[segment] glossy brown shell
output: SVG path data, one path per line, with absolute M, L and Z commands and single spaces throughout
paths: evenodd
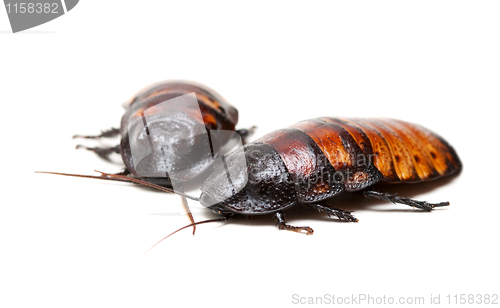
M 187 115 L 196 122 L 204 124 L 207 130 L 225 130 L 234 131 L 238 120 L 238 110 L 231 105 L 219 94 L 212 89 L 204 85 L 192 82 L 174 80 L 157 83 L 142 90 L 133 97 L 128 103 L 124 104 L 126 111 L 121 120 L 120 132 L 121 136 L 120 153 L 127 168 L 130 172 L 137 175 L 133 162 L 129 139 L 128 128 L 128 124 L 133 118 L 141 115 L 145 110 L 170 99 L 183 95 L 195 92 L 198 101 L 198 105 L 195 110 L 191 110 L 186 106 L 182 112 Z M 223 145 L 227 140 L 218 140 L 218 145 Z M 208 165 L 208 162 L 198 162 L 203 165 Z M 181 156 L 178 160 L 182 160 Z
M 289 129 L 277 131 L 267 135 L 256 141 L 271 144 L 280 154 L 288 169 L 292 174 L 299 172 L 304 175 L 317 167 L 313 156 L 318 154 L 311 154 L 310 146 L 306 146 L 298 136 L 302 133 L 311 138 L 328 160 L 333 168 L 338 171 L 349 171 L 351 177 L 345 181 L 347 187 L 352 180 L 355 188 L 346 190 L 354 190 L 365 187 L 364 183 L 373 182 L 373 171 L 368 170 L 371 164 L 383 175 L 380 180 L 393 183 L 406 183 L 432 180 L 455 173 L 461 169 L 461 163 L 455 151 L 444 139 L 422 126 L 398 120 L 386 118 L 334 118 L 324 117 L 303 121 L 293 125 Z M 297 169 L 301 166 L 302 170 Z
M 303 121 L 286 128 L 272 132 L 243 147 L 246 164 L 244 168 L 239 165 L 239 156 L 227 158 L 227 167 L 221 168 L 207 179 L 202 187 L 202 204 L 217 204 L 212 210 L 216 213 L 226 212 L 250 215 L 272 213 L 286 209 L 300 203 L 317 203 L 347 191 L 361 191 L 381 181 L 393 183 L 412 183 L 432 180 L 455 173 L 461 169 L 461 163 L 455 151 L 445 140 L 422 126 L 398 120 L 383 118 L 332 118 L 324 117 Z M 241 183 L 237 185 L 228 185 L 228 174 L 231 174 L 232 183 Z
M 221 129 L 234 130 L 238 120 L 238 111 L 219 94 L 212 89 L 204 85 L 193 82 L 183 81 L 164 81 L 145 88 L 139 92 L 128 102 L 124 106 L 127 110 L 122 119 L 121 129 L 124 130 L 131 118 L 138 115 L 145 110 L 153 106 L 166 100 L 190 93 L 196 93 L 203 119 L 197 119 L 205 124 L 210 129 Z

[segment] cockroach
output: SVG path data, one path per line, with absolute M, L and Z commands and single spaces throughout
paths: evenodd
M 139 178 L 146 181 L 166 186 L 172 188 L 172 183 L 168 173 L 162 171 L 168 165 L 190 171 L 182 173 L 183 181 L 188 181 L 194 178 L 209 168 L 213 160 L 211 156 L 198 155 L 196 144 L 207 142 L 206 138 L 197 138 L 196 131 L 202 129 L 209 131 L 235 131 L 235 127 L 238 121 L 238 110 L 231 105 L 218 93 L 204 85 L 197 83 L 185 81 L 164 81 L 145 88 L 138 93 L 128 102 L 123 105 L 126 110 L 121 120 L 120 128 L 114 128 L 104 131 L 100 135 L 92 136 L 75 135 L 73 138 L 95 139 L 121 136 L 120 144 L 110 147 L 88 147 L 81 145 L 76 146 L 95 152 L 100 158 L 109 159 L 109 155 L 113 153 L 119 153 L 126 167 L 124 171 L 117 174 L 125 176 Z M 162 149 L 164 154 L 161 159 L 151 156 L 141 162 L 141 168 L 151 174 L 162 174 L 162 176 L 147 177 L 139 173 L 134 162 L 130 143 L 134 142 L 136 147 L 146 146 L 150 131 L 155 131 L 157 136 L 161 136 L 169 146 Z M 228 141 L 230 134 L 211 134 L 210 147 L 213 156 L 217 155 L 220 150 Z M 197 104 L 186 104 L 184 100 L 176 104 L 161 104 L 177 98 L 194 93 Z M 253 132 L 254 128 L 248 129 L 241 129 L 236 131 L 243 141 Z M 183 202 L 191 222 L 194 222 L 184 197 Z M 133 119 L 139 119 L 139 125 L 132 125 Z M 188 137 L 181 140 L 177 137 L 181 133 Z
M 122 175 L 132 174 L 137 177 L 142 177 L 137 171 L 133 161 L 133 157 L 130 143 L 132 139 L 139 144 L 151 130 L 157 131 L 157 134 L 175 143 L 180 131 L 190 133 L 200 124 L 204 125 L 206 130 L 213 131 L 221 130 L 234 131 L 238 120 L 238 110 L 231 105 L 218 93 L 204 85 L 197 83 L 185 81 L 166 81 L 149 86 L 138 93 L 129 101 L 122 105 L 127 109 L 121 120 L 120 128 L 111 128 L 96 136 L 86 136 L 76 135 L 72 138 L 100 139 L 121 136 L 121 143 L 112 147 L 87 147 L 79 144 L 76 148 L 83 148 L 94 152 L 102 158 L 108 159 L 109 154 L 119 153 L 126 167 Z M 198 104 L 193 111 L 192 106 L 186 105 L 176 106 L 177 110 L 156 110 L 152 107 L 189 93 L 195 93 Z M 164 155 L 169 157 L 168 164 L 177 165 L 181 162 L 186 163 L 186 155 L 192 154 L 180 150 L 179 145 L 168 148 L 175 152 L 170 155 Z M 190 179 L 207 168 L 212 161 L 206 159 L 202 161 L 193 158 L 188 161 L 198 166 L 194 172 L 184 175 L 186 179 Z M 144 120 L 144 112 L 150 111 L 147 125 L 130 126 L 132 119 L 140 117 Z M 165 162 L 163 156 L 163 160 L 144 160 L 149 166 L 144 167 L 154 170 L 159 170 Z M 146 180 L 166 185 L 171 184 L 167 173 L 166 176 L 146 178 Z M 211 147 L 215 156 L 227 140 L 212 140 Z M 254 130 L 253 129 L 241 129 L 236 131 L 242 138 L 246 138 Z M 195 142 L 199 141 L 193 137 L 190 141 Z M 215 135 L 214 138 L 227 135 Z
M 299 203 L 347 222 L 358 222 L 351 212 L 329 206 L 325 201 L 342 193 L 360 191 L 366 197 L 404 204 L 427 212 L 439 207 L 448 206 L 450 202 L 430 203 L 370 189 L 372 185 L 380 182 L 395 183 L 415 183 L 433 180 L 459 172 L 462 164 L 455 150 L 440 136 L 419 125 L 388 118 L 358 118 L 322 117 L 299 122 L 287 128 L 272 132 L 227 155 L 222 165 L 218 166 L 202 185 L 201 196 L 197 198 L 137 179 L 132 181 L 164 191 L 178 193 L 199 202 L 221 218 L 202 221 L 185 226 L 169 235 L 191 226 L 204 223 L 227 220 L 235 215 L 253 215 L 274 214 L 279 229 L 312 234 L 314 230 L 307 226 L 298 227 L 287 224 L 283 212 Z M 122 180 L 127 178 L 121 175 L 102 174 L 110 179 Z

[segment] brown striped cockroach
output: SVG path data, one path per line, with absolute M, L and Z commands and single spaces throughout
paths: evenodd
M 96 139 L 110 137 L 121 136 L 121 143 L 115 146 L 103 148 L 99 147 L 86 147 L 78 144 L 77 148 L 84 148 L 94 152 L 101 157 L 107 159 L 112 152 L 120 154 L 126 167 L 123 175 L 130 174 L 141 177 L 133 162 L 133 157 L 130 144 L 132 135 L 134 141 L 144 139 L 151 129 L 166 139 L 169 144 L 177 142 L 177 136 L 181 133 L 192 136 L 195 129 L 202 125 L 206 130 L 215 131 L 219 130 L 234 131 L 238 120 L 238 111 L 219 94 L 206 86 L 197 83 L 185 81 L 164 81 L 145 88 L 138 93 L 128 102 L 124 104 L 126 111 L 121 120 L 120 128 L 113 128 L 95 136 L 85 136 L 75 135 L 74 138 Z M 161 111 L 153 107 L 165 102 L 190 93 L 195 93 L 198 104 L 194 106 L 188 104 L 174 105 L 166 105 Z M 178 164 L 180 160 L 186 162 L 185 156 L 193 155 L 188 150 L 198 148 L 194 146 L 188 148 L 184 147 L 182 153 L 180 147 L 169 147 L 175 152 L 167 156 L 172 160 L 167 163 L 174 165 Z M 198 165 L 195 171 L 199 173 L 206 169 L 212 161 L 207 159 L 201 161 L 194 158 L 189 161 Z M 144 119 L 144 113 L 150 111 L 147 125 L 134 126 L 130 125 L 134 118 Z M 215 156 L 227 140 L 212 140 L 212 148 Z M 151 177 L 146 180 L 159 183 L 167 185 L 171 184 L 168 176 L 166 177 Z M 147 161 L 150 169 L 156 170 L 160 169 L 159 165 L 165 161 Z M 243 129 L 236 131 L 243 138 L 250 134 L 252 130 Z M 183 175 L 187 178 L 196 176 L 195 172 Z
M 172 188 L 172 180 L 164 170 L 166 165 L 183 170 L 180 182 L 187 182 L 195 178 L 204 172 L 209 171 L 213 161 L 213 157 L 237 134 L 237 138 L 243 140 L 253 132 L 254 128 L 235 130 L 238 119 L 238 111 L 219 94 L 206 86 L 198 83 L 174 80 L 161 82 L 145 88 L 139 92 L 129 101 L 123 104 L 126 110 L 121 120 L 120 128 L 114 128 L 104 131 L 100 135 L 92 136 L 75 135 L 74 138 L 97 139 L 121 136 L 121 140 L 118 145 L 110 147 L 88 147 L 81 145 L 76 146 L 95 152 L 100 158 L 108 159 L 110 154 L 119 153 L 125 165 L 125 171 L 115 174 L 127 177 L 121 180 L 129 182 L 130 177 Z M 151 155 L 142 160 L 140 165 L 134 164 L 131 142 L 138 148 L 152 145 L 150 135 L 153 130 L 156 137 L 161 138 L 163 143 L 169 145 L 162 148 L 163 154 L 161 158 Z M 205 155 L 196 150 L 210 142 L 205 148 L 210 148 L 212 155 Z M 228 133 L 210 134 L 211 140 L 198 136 L 206 136 L 208 131 L 217 132 L 223 131 Z M 192 223 L 195 223 L 184 198 L 183 203 Z M 109 179 L 109 176 L 96 176 L 78 175 L 82 177 Z M 194 95 L 189 99 L 179 100 L 187 95 Z M 138 171 L 136 167 L 140 167 L 143 172 Z M 185 138 L 178 138 L 181 134 Z
M 327 205 L 324 201 L 345 192 L 362 191 L 364 196 L 408 205 L 426 211 L 430 211 L 437 207 L 447 206 L 450 202 L 431 203 L 411 199 L 392 194 L 371 190 L 371 186 L 379 182 L 398 183 L 414 183 L 433 180 L 456 173 L 461 170 L 461 163 L 455 151 L 444 139 L 422 126 L 394 119 L 380 118 L 333 118 L 323 117 L 300 122 L 287 128 L 272 132 L 248 144 L 226 156 L 222 165 L 218 166 L 202 185 L 200 198 L 186 196 L 197 201 L 222 218 L 202 221 L 188 225 L 174 232 L 198 224 L 216 221 L 224 221 L 236 215 L 274 214 L 280 229 L 313 234 L 313 229 L 309 227 L 298 227 L 289 225 L 285 222 L 283 211 L 300 204 L 334 216 L 344 221 L 353 222 L 358 221 L 350 212 Z M 174 191 L 140 180 L 127 178 L 121 175 L 102 174 L 110 179 L 133 181 L 165 191 Z
M 443 138 L 421 126 L 393 119 L 379 118 L 331 118 L 325 117 L 303 121 L 286 128 L 270 133 L 251 143 L 244 146 L 244 155 L 246 162 L 246 170 L 237 162 L 243 155 L 234 155 L 227 158 L 228 171 L 220 169 L 207 179 L 201 189 L 200 202 L 216 213 L 223 215 L 225 219 L 238 214 L 248 215 L 265 214 L 275 214 L 279 228 L 310 234 L 314 231 L 309 227 L 296 227 L 288 225 L 284 219 L 283 211 L 297 204 L 303 204 L 345 221 L 357 222 L 350 212 L 327 206 L 324 201 L 346 191 L 363 191 L 364 196 L 408 205 L 427 211 L 440 207 L 449 205 L 449 202 L 431 203 L 411 199 L 392 194 L 369 190 L 369 187 L 379 182 L 400 183 L 413 183 L 432 180 L 458 172 L 461 168 L 461 163 L 455 151 Z M 224 185 L 226 173 L 231 174 L 231 186 Z M 243 173 L 248 177 L 246 183 L 242 177 Z

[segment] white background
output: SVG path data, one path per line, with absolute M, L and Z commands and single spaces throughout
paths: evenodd
M 245 5 L 236 2 L 156 1 L 81 1 L 71 12 L 44 25 L 12 35 L 5 10 L 0 9 L 0 69 L 2 186 L 0 216 L 0 306 L 7 307 L 169 307 L 215 304 L 222 307 L 293 306 L 293 296 L 308 297 L 366 295 L 377 297 L 423 297 L 428 305 L 432 296 L 441 295 L 441 304 L 446 303 L 446 294 L 500 294 L 498 236 L 500 216 L 498 194 L 498 112 L 500 72 L 500 5 L 494 1 L 458 1 L 252 2 Z M 320 116 L 392 117 L 424 125 L 446 138 L 456 149 L 465 167 L 460 176 L 429 183 L 387 188 L 406 196 L 433 202 L 450 201 L 452 206 L 426 214 L 407 207 L 351 196 L 337 201 L 337 205 L 354 211 L 360 223 L 341 223 L 311 210 L 296 208 L 286 216 L 291 224 L 312 226 L 315 231 L 312 237 L 276 229 L 271 215 L 198 226 L 195 237 L 187 229 L 168 239 L 142 258 L 141 254 L 162 237 L 188 223 L 178 197 L 129 184 L 35 174 L 35 170 L 94 174 L 93 169 L 115 173 L 123 169 L 118 155 L 111 164 L 88 152 L 76 150 L 72 134 L 93 134 L 119 124 L 123 110 L 120 105 L 143 87 L 164 79 L 186 79 L 201 82 L 215 89 L 240 110 L 240 127 L 259 126 L 254 138 L 302 120 Z M 197 203 L 189 202 L 196 221 L 215 217 Z

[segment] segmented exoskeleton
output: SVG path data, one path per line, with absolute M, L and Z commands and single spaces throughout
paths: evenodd
M 226 135 L 212 135 L 211 146 L 212 156 L 203 155 L 198 156 L 196 143 L 209 142 L 206 133 L 199 139 L 200 132 L 194 131 L 202 125 L 206 131 L 234 131 L 238 120 L 238 111 L 219 94 L 213 90 L 203 85 L 185 81 L 165 81 L 150 86 L 140 91 L 128 102 L 124 104 L 126 111 L 121 120 L 120 128 L 112 128 L 97 136 L 73 136 L 77 138 L 97 139 L 99 138 L 121 136 L 121 141 L 119 145 L 107 148 L 78 146 L 76 148 L 83 148 L 93 151 L 101 157 L 106 158 L 112 153 L 120 154 L 126 167 L 122 174 L 131 174 L 135 177 L 146 178 L 150 181 L 169 186 L 170 182 L 168 174 L 156 177 L 146 177 L 138 172 L 133 160 L 133 155 L 130 142 L 133 142 L 136 148 L 149 147 L 147 135 L 152 134 L 163 138 L 163 144 L 170 145 L 163 149 L 163 157 L 159 158 L 151 156 L 141 162 L 143 169 L 148 170 L 152 173 L 165 169 L 164 164 L 175 165 L 182 164 L 184 169 L 189 169 L 190 165 L 196 166 L 191 173 L 185 175 L 185 181 L 204 171 L 210 164 L 221 148 L 228 140 L 217 140 L 213 138 Z M 162 104 L 176 98 L 195 93 L 198 104 Z M 244 138 L 249 134 L 249 130 L 244 129 L 236 131 Z M 131 125 L 132 119 L 138 119 L 138 125 Z M 187 136 L 180 141 L 178 136 Z M 145 112 L 149 112 L 146 123 Z M 157 108 L 161 104 L 161 108 Z M 168 149 L 169 153 L 165 153 Z
M 432 180 L 455 173 L 461 169 L 461 163 L 455 151 L 445 140 L 422 126 L 398 120 L 382 118 L 331 118 L 325 117 L 303 121 L 286 128 L 270 133 L 255 141 L 244 146 L 244 155 L 246 162 L 246 170 L 236 170 L 241 168 L 236 162 L 238 156 L 228 157 L 229 171 L 220 170 L 210 176 L 202 187 L 201 203 L 206 205 L 216 213 L 228 216 L 238 214 L 249 215 L 275 213 L 280 228 L 311 233 L 312 229 L 308 227 L 294 227 L 287 225 L 283 217 L 282 211 L 297 204 L 303 204 L 334 215 L 343 220 L 358 221 L 349 212 L 333 208 L 322 203 L 327 199 L 335 196 L 344 191 L 364 191 L 365 196 L 406 204 L 428 211 L 435 207 L 449 205 L 448 201 L 434 204 L 401 197 L 396 195 L 367 190 L 367 188 L 380 181 L 395 183 L 412 183 Z M 232 186 L 222 185 L 226 173 L 233 177 Z M 238 175 L 248 177 L 248 181 L 238 181 Z
M 419 125 L 389 118 L 332 118 L 324 117 L 299 122 L 287 128 L 274 131 L 238 149 L 223 157 L 223 164 L 219 164 L 201 186 L 201 196 L 197 198 L 175 191 L 152 185 L 146 181 L 131 179 L 121 175 L 102 174 L 106 179 L 131 181 L 169 192 L 177 193 L 196 201 L 223 217 L 190 224 L 174 232 L 199 224 L 217 221 L 224 221 L 236 215 L 274 214 L 280 229 L 313 234 L 313 228 L 291 226 L 285 222 L 283 211 L 299 204 L 333 215 L 344 221 L 353 222 L 358 221 L 350 212 L 327 205 L 324 201 L 346 191 L 361 191 L 365 197 L 405 204 L 428 212 L 437 207 L 448 206 L 450 202 L 430 203 L 368 189 L 377 182 L 400 183 L 414 183 L 432 180 L 459 172 L 463 166 L 454 149 L 440 136 Z

